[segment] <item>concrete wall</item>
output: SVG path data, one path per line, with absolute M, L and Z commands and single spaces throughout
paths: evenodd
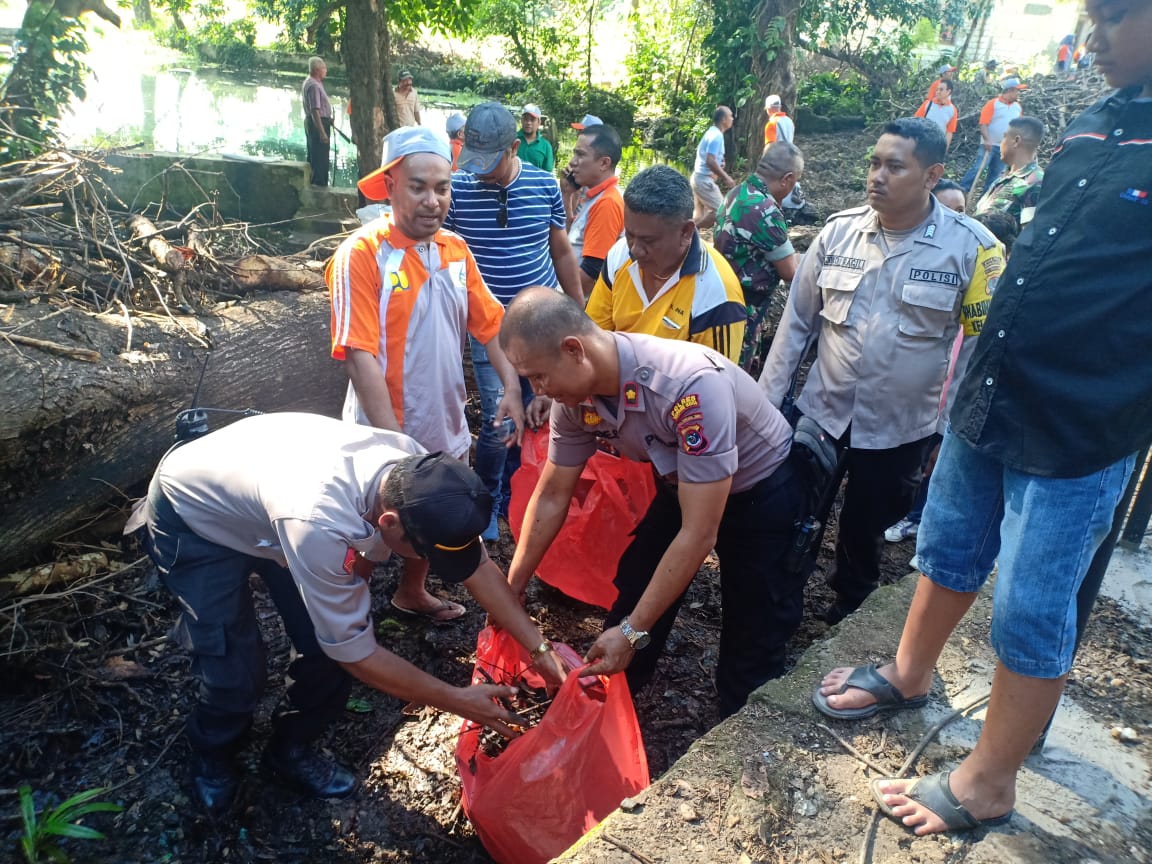
M 123 152 L 109 155 L 105 161 L 110 170 L 104 172 L 105 181 L 113 191 L 131 210 L 139 212 L 149 203 L 163 201 L 178 212 L 186 212 L 206 200 L 215 200 L 222 215 L 227 218 L 259 223 L 288 220 L 295 217 L 308 188 L 308 164 L 300 162 L 251 160 L 217 155 L 192 156 L 163 152 Z

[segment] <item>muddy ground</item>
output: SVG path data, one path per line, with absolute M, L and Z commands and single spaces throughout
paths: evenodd
M 191 803 L 184 770 L 188 752 L 181 736 L 182 721 L 194 695 L 187 674 L 187 655 L 163 639 L 178 610 L 149 567 L 140 562 L 103 582 L 59 599 L 30 602 L 4 612 L 20 617 L 17 628 L 5 622 L 6 657 L 0 694 L 0 791 L 5 832 L 17 835 L 15 787 L 29 783 L 43 804 L 98 785 L 113 788 L 105 797 L 125 805 L 124 814 L 89 820 L 107 832 L 108 841 L 84 843 L 76 860 L 99 862 L 336 861 L 459 862 L 489 860 L 461 812 L 453 754 L 459 719 L 426 709 L 406 708 L 399 700 L 357 685 L 352 710 L 332 729 L 324 744 L 364 777 L 363 789 L 349 801 L 316 803 L 276 788 L 259 770 L 257 757 L 268 733 L 268 717 L 279 696 L 289 647 L 260 582 L 253 580 L 270 656 L 269 687 L 242 759 L 249 770 L 233 817 L 214 824 Z M 711 560 L 693 585 L 654 684 L 636 698 L 652 774 L 657 777 L 717 720 L 712 681 L 720 617 L 718 580 Z M 375 574 L 375 623 L 381 643 L 431 673 L 459 685 L 468 682 L 482 613 L 473 602 L 461 623 L 436 627 L 390 614 L 388 602 L 397 568 L 384 566 Z M 528 607 L 546 633 L 585 650 L 599 633 L 602 613 L 535 582 Z M 888 547 L 886 573 L 891 580 L 905 574 L 911 543 Z M 109 542 L 102 550 L 112 571 L 139 555 L 132 543 L 119 548 Z M 827 626 L 808 617 L 793 645 L 796 652 L 825 634 Z M 818 574 L 808 588 L 809 609 L 818 609 L 830 598 Z M 513 549 L 507 532 L 493 548 L 498 561 L 506 565 Z M 456 586 L 444 592 L 463 603 L 469 598 Z

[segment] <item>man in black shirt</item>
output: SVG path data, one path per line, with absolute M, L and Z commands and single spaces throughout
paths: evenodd
M 991 640 L 999 658 L 986 720 L 975 750 L 953 771 L 914 780 L 877 779 L 872 792 L 884 812 L 921 835 L 1006 822 L 1014 807 L 1016 774 L 1059 701 L 1072 660 L 1076 623 L 1076 594 L 1095 551 L 1107 533 L 1137 452 L 1152 440 L 1152 222 L 1152 3 L 1087 0 L 1097 65 L 1116 90 L 1070 124 L 1053 157 L 1034 219 L 1021 235 L 990 304 L 976 349 L 958 392 L 918 539 L 920 579 L 894 662 L 885 666 L 832 670 L 813 695 L 817 708 L 831 716 L 851 719 L 924 704 L 936 658 L 998 558 Z

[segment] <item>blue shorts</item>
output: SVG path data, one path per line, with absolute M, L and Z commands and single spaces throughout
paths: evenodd
M 1076 596 L 1096 550 L 1110 530 L 1115 511 L 1135 462 L 1134 454 L 1102 470 L 1079 478 L 1048 478 L 1013 470 L 973 448 L 948 430 L 941 448 L 917 541 L 919 568 L 936 585 L 958 592 L 975 592 L 982 586 L 999 559 L 999 570 L 994 592 L 991 642 L 1001 662 L 1014 673 L 1049 680 L 1066 674 L 1071 667 L 1076 639 Z

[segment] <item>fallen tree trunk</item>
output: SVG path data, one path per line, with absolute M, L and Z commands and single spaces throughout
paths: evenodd
M 241 293 L 258 289 L 275 291 L 280 290 L 305 291 L 326 289 L 326 284 L 322 270 L 312 262 L 255 254 L 243 257 L 228 265 L 226 269 L 231 273 L 234 287 Z
M 89 314 L 72 308 L 50 314 L 22 331 L 59 344 L 70 336 L 78 348 L 98 352 L 103 359 L 92 364 L 0 340 L 0 451 L 0 570 L 31 562 L 61 536 L 139 488 L 173 440 L 175 413 L 190 406 L 207 353 L 208 359 L 198 401 L 199 406 L 266 411 L 300 410 L 337 416 L 346 386 L 345 373 L 329 353 L 329 303 L 323 292 L 278 292 L 206 315 L 181 317 L 178 323 L 212 345 L 211 352 L 195 346 L 173 319 L 152 315 Z M 229 421 L 211 416 L 213 429 Z

